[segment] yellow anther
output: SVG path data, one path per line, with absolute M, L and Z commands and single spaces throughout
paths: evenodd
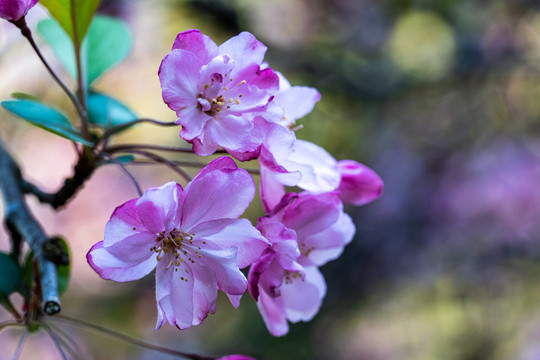
M 207 84 L 205 84 L 204 87 L 205 90 L 209 88 L 209 85 Z
M 223 87 L 224 90 L 230 90 L 226 87 Z
M 233 99 L 231 98 L 229 98 L 228 101 L 229 103 L 233 103 Z
M 238 106 L 241 102 L 239 99 L 236 99 L 235 102 Z

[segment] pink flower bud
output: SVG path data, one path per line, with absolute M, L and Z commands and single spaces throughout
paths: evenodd
M 342 201 L 355 205 L 364 205 L 378 198 L 382 193 L 383 187 L 383 183 L 380 177 L 371 169 L 364 165 L 352 160 L 342 160 L 337 163 L 337 169 L 341 175 L 341 182 L 339 186 L 340 197 Z
M 0 18 L 10 21 L 17 21 L 24 17 L 33 6 L 35 6 L 38 0 L 0 0 Z

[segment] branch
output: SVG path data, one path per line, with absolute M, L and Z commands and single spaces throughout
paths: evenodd
M 46 259 L 42 250 L 42 246 L 48 239 L 40 225 L 31 213 L 27 206 L 24 198 L 23 181 L 19 167 L 5 149 L 0 140 L 0 189 L 2 193 L 5 206 L 5 221 L 8 228 L 14 236 L 23 238 L 36 255 L 40 271 L 40 275 L 43 307 L 45 312 L 50 315 L 54 314 L 60 311 L 60 303 L 58 295 L 58 281 L 56 264 L 51 261 Z
M 26 193 L 32 194 L 36 196 L 40 202 L 50 204 L 55 210 L 65 205 L 68 201 L 82 186 L 91 176 L 97 167 L 96 156 L 85 148 L 81 154 L 77 163 L 74 168 L 74 173 L 72 177 L 66 179 L 62 187 L 55 193 L 48 193 L 43 191 L 31 183 L 22 180 L 22 190 Z

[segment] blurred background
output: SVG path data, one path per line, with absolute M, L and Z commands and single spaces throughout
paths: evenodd
M 153 276 L 127 284 L 101 280 L 86 263 L 85 254 L 94 243 L 102 239 L 104 226 L 116 205 L 137 196 L 123 173 L 113 166 L 103 167 L 65 209 L 57 212 L 28 199 L 49 234 L 63 234 L 70 243 L 73 258 L 71 287 L 62 299 L 63 313 L 165 346 L 211 355 L 242 353 L 261 359 L 345 359 L 349 360 L 440 359 L 470 360 L 481 359 L 540 360 L 540 0 L 477 1 L 442 0 L 104 0 L 99 12 L 126 19 L 134 33 L 135 49 L 126 61 L 99 80 L 97 88 L 125 102 L 142 117 L 173 121 L 176 115 L 162 102 L 157 70 L 178 32 L 196 27 L 219 43 L 244 30 L 252 33 L 270 48 L 265 59 L 295 85 L 315 86 L 323 96 L 313 112 L 298 122 L 305 126 L 296 135 L 325 147 L 338 159 L 352 158 L 375 169 L 386 183 L 382 198 L 362 208 L 347 207 L 357 226 L 356 237 L 341 257 L 322 268 L 329 290 L 319 313 L 312 322 L 292 325 L 288 336 L 274 339 L 268 332 L 252 299 L 246 294 L 237 310 L 220 294 L 216 314 L 208 317 L 202 325 L 182 332 L 168 325 L 154 332 L 156 313 Z M 0 113 L 0 137 L 20 162 L 25 175 L 49 191 L 55 190 L 71 172 L 75 154 L 71 143 L 17 120 L 2 109 Z M 70 106 L 11 23 L 0 23 L 0 98 L 7 99 L 12 91 L 30 92 L 69 112 Z M 64 324 L 58 324 L 95 358 L 138 359 L 172 358 Z M 177 129 L 139 126 L 123 134 L 118 141 L 181 145 Z M 55 359 L 59 356 L 48 338 L 39 331 L 30 338 L 21 358 Z M 166 168 L 137 166 L 131 169 L 144 187 L 181 179 Z M 0 332 L 0 358 L 10 358 L 22 333 L 18 329 Z M 28 15 L 31 26 L 48 14 L 38 6 Z M 256 203 L 247 215 L 254 222 L 263 213 Z M 52 51 L 43 45 L 44 52 L 65 79 L 66 74 L 53 59 Z M 6 233 L 1 230 L 0 250 L 10 249 Z M 1 320 L 8 318 L 7 312 L 0 312 Z

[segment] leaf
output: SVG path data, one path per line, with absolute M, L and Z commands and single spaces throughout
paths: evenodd
M 133 121 L 138 117 L 126 106 L 117 100 L 104 94 L 96 92 L 91 92 L 88 97 L 87 103 L 89 120 L 92 123 L 100 126 L 105 129 Z
M 76 79 L 76 64 L 74 48 L 71 40 L 68 35 L 56 21 L 52 19 L 43 19 L 38 23 L 37 28 L 39 33 L 53 49 L 57 57 L 72 77 Z
M 75 129 L 63 114 L 58 111 L 43 104 L 30 100 L 14 100 L 12 101 L 3 101 L 1 104 L 4 108 L 13 114 L 19 116 L 32 124 L 62 137 L 81 143 L 87 146 L 92 146 L 92 143 L 84 139 L 80 133 Z
M 76 20 L 76 27 L 75 27 L 79 44 L 75 44 L 76 47 L 80 45 L 85 36 L 93 16 L 101 0 L 41 0 L 40 3 L 48 9 L 52 17 L 54 17 L 63 28 L 72 40 L 75 41 L 74 28 L 72 21 L 72 11 Z
M 8 254 L 2 252 L 0 255 L 0 294 L 7 296 L 16 290 L 21 280 L 22 276 L 20 267 L 16 260 Z
M 123 165 L 126 165 L 135 160 L 135 156 L 133 155 L 122 155 L 114 158 L 117 161 L 109 160 L 108 160 L 104 163 L 107 164 L 115 164 L 119 163 Z
M 119 63 L 127 57 L 131 50 L 133 42 L 133 37 L 131 31 L 124 21 L 114 18 L 102 16 L 96 16 L 90 27 L 86 41 L 86 57 L 88 72 L 87 77 L 89 85 L 101 75 L 111 68 Z
M 63 295 L 67 290 L 69 283 L 70 278 L 71 260 L 66 264 L 57 266 L 58 280 L 58 290 L 59 296 Z M 67 242 L 63 238 L 59 237 L 55 237 L 63 248 L 69 259 L 71 259 L 71 256 Z
M 32 100 L 36 102 L 41 102 L 39 98 L 38 98 L 34 95 L 28 93 L 20 92 L 14 92 L 10 94 L 10 96 L 17 99 L 21 99 Z
M 131 31 L 124 21 L 110 17 L 100 16 L 96 16 L 92 22 L 86 38 L 85 38 L 81 48 L 81 60 L 87 81 L 88 86 L 100 76 L 126 58 L 131 50 L 133 42 L 133 37 Z M 56 55 L 63 65 L 73 78 L 76 78 L 76 68 L 74 48 L 69 37 L 57 22 L 51 19 L 44 19 L 38 23 L 38 31 L 48 44 L 53 48 Z

